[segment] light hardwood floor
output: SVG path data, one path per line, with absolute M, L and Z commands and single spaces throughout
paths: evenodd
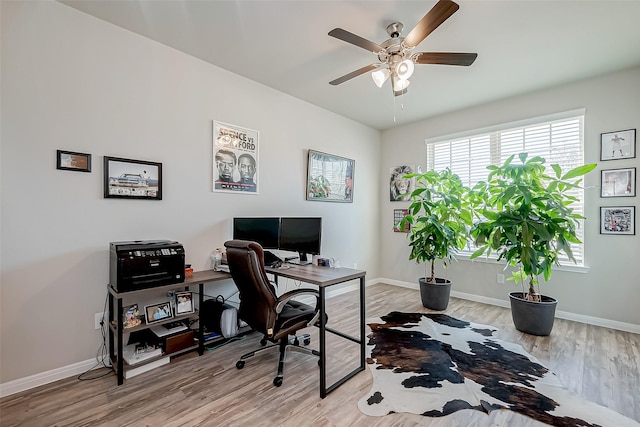
M 499 414 L 491 419 L 482 413 L 437 419 L 408 414 L 394 414 L 381 417 L 367 417 L 358 410 L 357 402 L 371 388 L 371 376 L 367 369 L 323 399 L 319 399 L 317 362 L 310 356 L 290 351 L 283 384 L 279 389 L 272 385 L 277 363 L 276 351 L 248 361 L 243 370 L 236 370 L 235 363 L 239 356 L 259 346 L 260 335 L 250 334 L 237 341 L 207 352 L 201 358 L 194 353 L 177 358 L 170 364 L 130 379 L 118 388 L 114 375 L 90 381 L 81 381 L 71 378 L 3 398 L 0 402 L 0 426 L 291 426 L 373 426 L 534 425 Z M 570 391 L 640 421 L 640 335 L 557 319 L 550 337 L 536 337 L 522 334 L 514 329 L 509 309 L 453 298 L 445 313 L 464 320 L 493 325 L 499 329 L 497 338 L 518 343 L 553 371 Z M 367 318 L 374 318 L 395 310 L 409 312 L 430 312 L 421 305 L 418 291 L 380 284 L 367 287 Z M 352 292 L 329 299 L 330 326 L 355 334 L 357 330 L 357 292 Z M 329 340 L 331 374 L 350 371 L 357 362 L 357 347 L 338 340 Z M 311 346 L 317 348 L 317 330 L 309 328 L 313 341 Z

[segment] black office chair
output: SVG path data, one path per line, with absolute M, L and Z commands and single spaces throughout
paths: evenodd
M 287 349 L 320 356 L 320 352 L 300 346 L 300 342 L 307 346 L 310 342 L 310 335 L 295 336 L 296 331 L 316 324 L 318 319 L 318 308 L 319 295 L 318 291 L 310 289 L 301 289 L 290 291 L 278 297 L 274 287 L 268 279 L 264 264 L 263 248 L 256 242 L 240 240 L 225 241 L 229 269 L 240 295 L 239 318 L 245 321 L 250 327 L 264 335 L 261 343 L 264 347 L 268 340 L 275 344 L 244 354 L 236 364 L 237 369 L 243 369 L 246 360 L 260 353 L 279 347 L 280 353 L 277 375 L 272 382 L 276 386 L 281 386 L 283 381 L 284 363 Z M 315 308 L 292 299 L 303 295 L 313 295 L 316 299 Z

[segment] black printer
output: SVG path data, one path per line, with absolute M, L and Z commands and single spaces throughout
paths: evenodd
M 185 258 L 183 246 L 178 242 L 166 240 L 143 240 L 139 241 L 110 242 L 110 285 L 118 292 L 125 292 L 184 282 L 185 276 Z

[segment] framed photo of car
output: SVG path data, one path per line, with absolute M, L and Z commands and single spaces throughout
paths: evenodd
M 104 198 L 146 199 L 155 200 L 162 200 L 162 163 L 104 156 Z

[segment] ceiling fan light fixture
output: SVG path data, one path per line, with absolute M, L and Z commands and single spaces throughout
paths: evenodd
M 381 68 L 371 73 L 372 78 L 377 87 L 381 88 L 385 82 L 390 76 L 390 72 L 388 68 Z
M 394 75 L 392 79 L 393 85 L 393 91 L 396 92 L 401 92 L 403 91 L 409 86 L 410 82 L 409 80 L 400 78 Z
M 413 61 L 409 59 L 405 59 L 396 65 L 396 73 L 400 79 L 404 80 L 408 80 L 412 75 L 414 71 L 414 65 Z

